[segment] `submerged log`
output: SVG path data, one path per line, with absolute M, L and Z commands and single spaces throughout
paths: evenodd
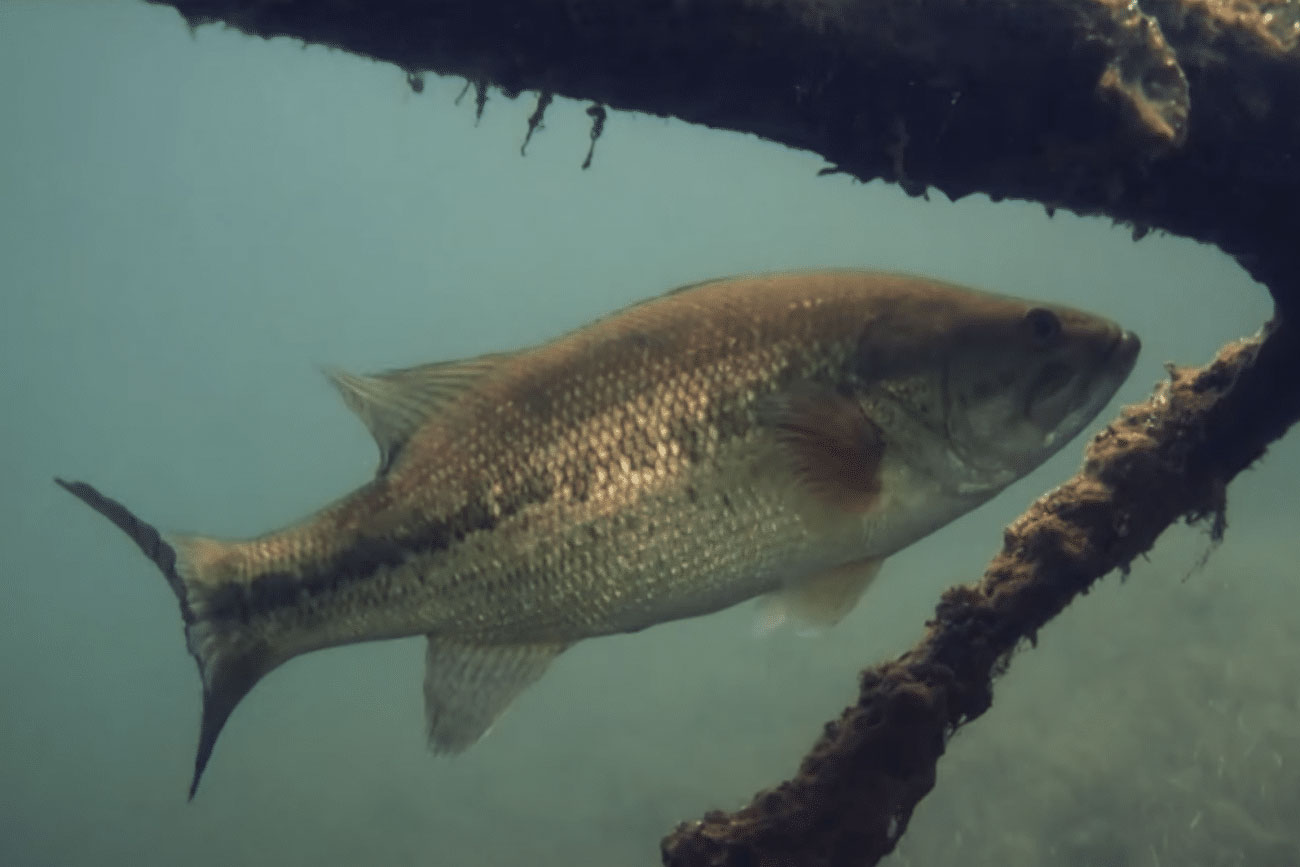
M 1091 443 L 1083 471 L 1039 500 L 1007 530 L 1004 547 L 978 584 L 946 591 L 920 643 L 898 659 L 864 671 L 858 702 L 825 730 L 795 776 L 734 814 L 714 813 L 679 828 L 663 842 L 663 862 L 677 867 L 873 864 L 893 848 L 933 779 L 946 739 L 990 706 L 993 679 L 1018 647 L 1095 580 L 1147 550 L 1166 527 L 1180 519 L 1209 519 L 1222 532 L 1226 484 L 1300 417 L 1300 290 L 1300 3 L 1290 0 L 365 0 L 148 0 L 177 8 L 192 27 L 217 21 L 260 37 L 289 36 L 393 63 L 419 88 L 424 72 L 462 76 L 474 86 L 480 108 L 490 85 L 514 96 L 528 89 L 540 94 L 536 123 L 552 94 L 592 101 L 593 140 L 609 108 L 650 113 L 753 134 L 825 157 L 831 171 L 899 183 L 908 193 L 1015 197 L 1126 222 L 1137 236 L 1156 228 L 1218 245 L 1269 288 L 1279 315 L 1261 336 L 1224 347 L 1211 365 L 1175 370 L 1148 402 L 1129 408 Z

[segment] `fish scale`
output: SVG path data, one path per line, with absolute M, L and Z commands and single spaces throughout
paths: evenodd
M 123 530 L 163 572 L 181 604 L 188 644 L 203 680 L 204 706 L 191 797 L 222 728 L 237 704 L 266 673 L 297 655 L 335 645 L 421 634 L 428 636 L 424 690 L 430 743 L 436 751 L 457 751 L 477 741 L 510 702 L 575 641 L 716 611 L 752 597 L 764 596 L 759 622 L 830 625 L 851 609 L 885 557 L 983 502 L 1057 450 L 1093 417 L 1131 370 L 1138 340 L 1108 320 L 1067 308 L 987 294 L 919 278 L 857 270 L 737 277 L 683 287 L 534 348 L 363 376 L 329 372 L 344 399 L 374 435 L 381 456 L 375 479 L 295 525 L 246 541 L 163 534 L 84 482 L 60 483 Z

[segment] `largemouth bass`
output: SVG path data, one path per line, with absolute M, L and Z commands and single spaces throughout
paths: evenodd
M 124 531 L 159 568 L 179 601 L 188 645 L 202 679 L 203 707 L 191 798 L 225 722 L 241 699 L 271 670 L 306 651 L 363 641 L 427 634 L 425 691 L 429 740 L 436 751 L 464 750 L 563 649 L 580 640 L 709 613 L 764 594 L 768 622 L 835 623 L 853 606 L 884 558 L 983 502 L 1056 452 L 1102 408 L 1131 370 L 1140 342 L 1114 323 L 1076 310 L 986 294 L 920 278 L 838 270 L 725 279 L 684 287 L 534 348 L 363 376 L 332 372 L 330 378 L 379 443 L 380 461 L 375 478 L 302 522 L 253 539 L 236 541 L 162 533 L 84 482 L 58 482 Z

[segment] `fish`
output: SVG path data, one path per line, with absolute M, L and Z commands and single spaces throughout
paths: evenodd
M 1139 338 L 1110 320 L 1067 307 L 997 295 L 903 274 L 841 269 L 721 278 L 682 287 L 531 348 L 362 375 L 327 369 L 330 381 L 374 437 L 380 458 L 374 478 L 298 523 L 242 541 L 162 531 L 85 482 L 54 480 L 125 533 L 162 574 L 179 604 L 188 650 L 197 663 L 203 692 L 200 731 L 189 795 L 193 799 L 219 735 L 234 709 L 262 677 L 294 657 L 326 647 L 426 635 L 424 694 L 428 741 L 435 752 L 460 752 L 476 742 L 514 699 L 574 642 L 712 613 L 760 596 L 762 622 L 828 628 L 853 608 L 885 558 L 979 505 L 1042 463 L 1085 427 L 1128 377 L 1140 348 Z

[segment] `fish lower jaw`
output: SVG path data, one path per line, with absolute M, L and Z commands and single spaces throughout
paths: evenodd
M 971 461 L 951 447 L 933 450 L 929 457 L 921 456 L 910 463 L 901 461 L 885 473 L 889 501 L 904 508 L 919 501 L 935 501 L 953 497 L 960 498 L 992 496 L 1025 474 L 1015 468 L 995 463 L 991 466 L 983 466 Z
M 1005 480 L 979 481 L 965 481 L 957 483 L 955 490 L 959 495 L 964 496 L 987 494 L 992 494 L 1006 487 L 1014 479 L 1014 475 Z

